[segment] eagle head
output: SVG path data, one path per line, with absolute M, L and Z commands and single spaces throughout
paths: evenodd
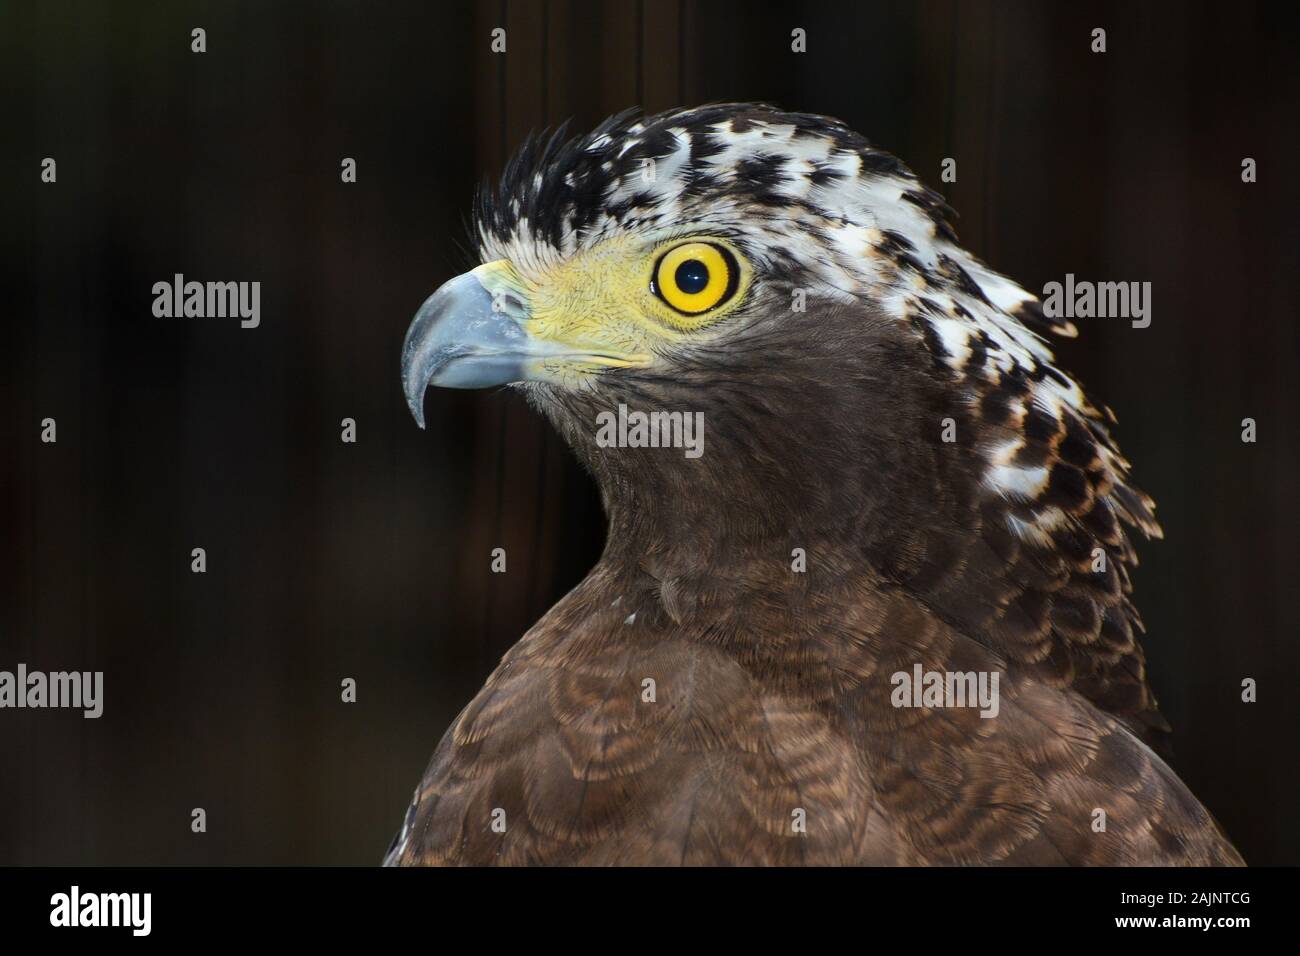
M 401 357 L 405 395 L 421 425 L 426 387 L 515 386 L 548 416 L 598 479 L 611 525 L 605 558 L 659 579 L 670 612 L 689 598 L 706 601 L 729 581 L 747 581 L 734 599 L 797 600 L 787 568 L 794 548 L 819 557 L 823 572 L 870 575 L 874 586 L 905 589 L 991 646 L 1067 683 L 1144 729 L 1162 725 L 1145 679 L 1128 572 L 1137 561 L 1125 528 L 1159 535 L 1151 501 L 1128 484 L 1128 466 L 1107 432 L 1112 419 L 1055 363 L 1044 335 L 1075 335 L 1073 325 L 1044 314 L 1035 297 L 960 247 L 946 204 L 902 163 L 835 119 L 750 104 L 719 104 L 643 117 L 627 112 L 572 140 L 560 133 L 528 142 L 508 164 L 497 188 L 479 192 L 473 228 L 483 264 L 443 285 L 418 309 Z M 693 457 L 655 443 L 600 441 L 600 422 L 621 409 L 702 422 L 702 453 Z

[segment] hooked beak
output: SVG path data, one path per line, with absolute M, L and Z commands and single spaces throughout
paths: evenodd
M 484 388 L 526 381 L 562 381 L 565 370 L 624 367 L 638 362 L 597 348 L 537 336 L 529 329 L 533 316 L 528 292 L 508 260 L 498 260 L 480 266 L 445 283 L 425 301 L 416 314 L 406 334 L 401 363 L 403 389 L 409 407 L 418 425 L 424 429 L 423 397 L 429 385 L 451 388 Z
M 482 265 L 445 283 L 423 303 L 407 331 L 402 354 L 402 378 L 405 397 L 419 427 L 424 428 L 423 396 L 429 385 L 452 388 L 484 388 L 526 380 L 528 362 L 565 352 L 561 345 L 532 337 L 524 326 L 532 314 L 507 262 L 503 260 Z

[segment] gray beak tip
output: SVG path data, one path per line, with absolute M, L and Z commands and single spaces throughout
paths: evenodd
M 408 407 L 418 426 L 423 430 L 425 426 L 425 418 L 423 405 L 428 379 L 421 375 L 418 367 L 403 367 L 403 393 Z
M 429 381 L 418 365 L 411 367 L 404 367 L 402 379 L 403 391 L 407 406 L 420 429 L 425 429 L 424 398 Z

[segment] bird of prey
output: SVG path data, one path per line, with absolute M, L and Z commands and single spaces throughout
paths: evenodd
M 898 160 L 834 119 L 751 104 L 718 104 L 654 115 L 623 113 L 573 140 L 560 133 L 528 141 L 474 205 L 474 235 L 483 264 L 441 286 L 416 313 L 401 356 L 404 392 L 421 427 L 427 387 L 515 387 L 553 424 L 599 484 L 609 527 L 600 562 L 507 653 L 440 742 L 385 861 L 390 864 L 1013 864 L 1240 864 L 1240 857 L 1212 817 L 1157 753 L 1167 727 L 1148 684 L 1130 581 L 1134 533 L 1160 537 L 1151 500 L 1135 488 L 1110 432 L 1115 418 L 1057 366 L 1044 337 L 1076 329 L 960 246 L 945 203 Z M 680 448 L 681 422 L 700 423 L 696 455 Z

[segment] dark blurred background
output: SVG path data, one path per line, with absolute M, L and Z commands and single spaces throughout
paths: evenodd
M 948 194 L 967 246 L 1033 291 L 1064 276 L 1153 283 L 1152 327 L 1094 319 L 1056 353 L 1121 418 L 1118 435 L 1139 485 L 1156 497 L 1167 539 L 1144 546 L 1136 582 L 1153 682 L 1176 732 L 1174 765 L 1254 863 L 1300 863 L 1297 536 L 1297 56 L 1280 9 L 1232 5 L 983 3 L 485 2 L 473 4 L 5 3 L 0 4 L 4 310 L 0 478 L 0 668 L 104 670 L 105 715 L 95 722 L 70 711 L 0 711 L 0 863 L 377 864 L 438 739 L 502 653 L 598 558 L 605 530 L 595 489 L 550 430 L 513 393 L 434 393 L 426 433 L 416 429 L 399 391 L 398 353 L 408 321 L 427 293 L 467 266 L 465 219 L 475 183 L 496 171 L 526 132 L 570 118 L 581 129 L 618 110 L 750 98 L 841 117 Z M 191 279 L 261 281 L 261 327 L 244 331 L 234 319 L 155 319 L 151 286 L 178 273 Z M 489 552 L 507 548 L 509 573 L 489 574 Z M 958 183 L 939 183 L 942 158 L 958 159 Z M 1242 678 L 1259 681 L 1259 703 L 1240 703 Z M 39 442 L 42 418 L 57 419 L 58 444 Z M 191 548 L 207 549 L 207 574 L 190 573 Z M 489 52 L 493 27 L 507 28 L 507 54 Z M 1257 159 L 1259 182 L 1241 183 L 1242 157 Z M 1106 28 L 1108 53 L 1089 52 L 1093 27 Z M 1241 443 L 1242 418 L 1257 419 L 1259 442 Z M 193 807 L 207 810 L 208 833 L 190 833 Z M 340 182 L 342 158 L 357 159 L 358 182 Z M 192 28 L 207 30 L 207 53 L 190 53 Z M 57 159 L 57 184 L 39 181 L 45 156 Z M 357 420 L 358 442 L 340 442 L 342 418 Z M 808 53 L 791 53 L 793 28 L 807 30 Z M 340 702 L 343 678 L 357 680 L 358 702 Z

